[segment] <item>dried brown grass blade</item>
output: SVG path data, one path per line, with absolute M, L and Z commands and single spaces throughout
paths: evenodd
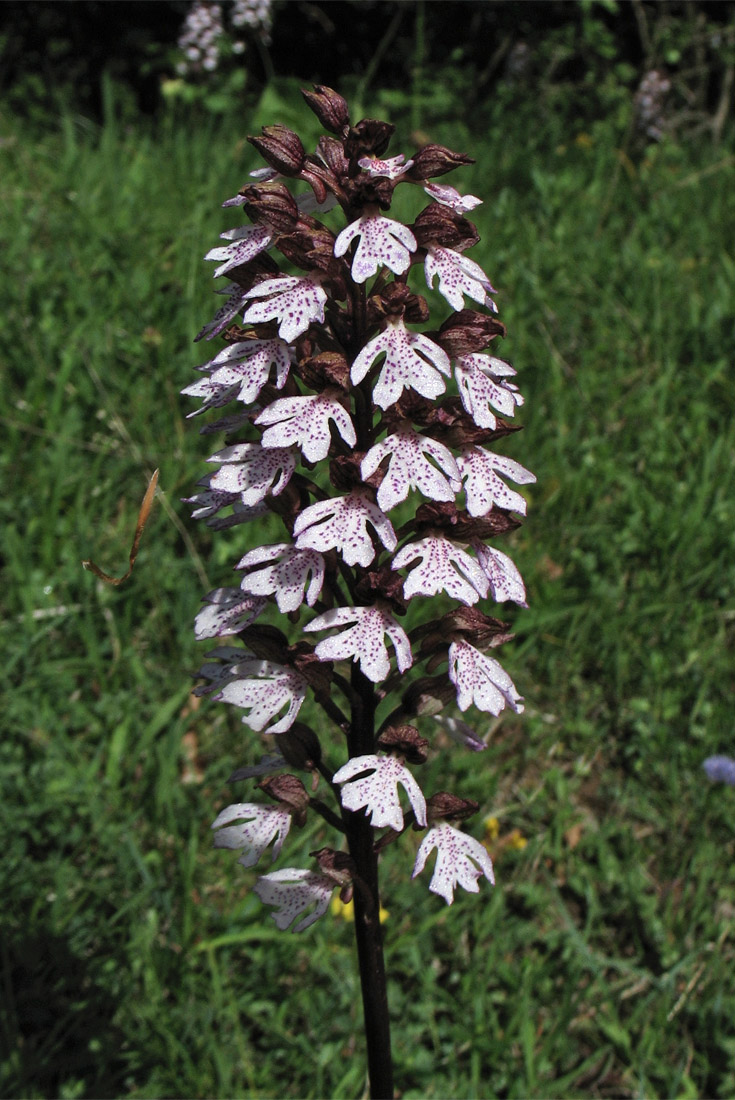
M 155 469 L 150 479 L 142 502 L 139 511 L 133 540 L 129 556 L 129 568 L 121 577 L 114 577 L 104 572 L 92 560 L 84 560 L 82 564 L 84 568 L 92 572 L 99 578 L 105 582 L 116 586 L 128 579 L 132 572 L 136 559 L 143 530 L 150 514 L 158 480 L 159 470 Z

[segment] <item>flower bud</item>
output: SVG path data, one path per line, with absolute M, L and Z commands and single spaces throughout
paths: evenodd
M 322 662 L 314 654 L 313 647 L 304 642 L 298 642 L 291 646 L 289 651 L 293 665 L 306 679 L 313 691 L 317 701 L 327 698 L 332 694 L 332 666 L 330 662 Z
M 462 252 L 476 244 L 480 239 L 474 224 L 449 208 L 438 203 L 432 203 L 419 214 L 411 227 L 419 247 L 425 248 L 432 244 Z
M 270 777 L 262 780 L 257 786 L 290 813 L 299 826 L 303 826 L 306 820 L 306 814 L 309 804 L 309 795 L 302 781 L 294 775 L 287 774 Z
M 253 185 L 243 188 L 240 193 L 245 199 L 245 209 L 255 223 L 264 224 L 271 228 L 278 234 L 290 233 L 299 221 L 299 209 L 293 197 L 285 185 L 276 183 L 262 186 Z
M 256 623 L 239 632 L 239 636 L 245 643 L 248 649 L 258 658 L 282 663 L 287 659 L 288 640 L 283 632 L 277 628 L 269 625 Z
M 507 633 L 508 624 L 487 615 L 473 607 L 459 607 L 445 615 L 438 622 L 428 625 L 421 642 L 421 651 L 423 655 L 431 658 L 427 667 L 431 672 L 445 659 L 447 643 L 465 639 L 477 649 L 493 648 L 513 637 Z
M 362 604 L 371 604 L 380 599 L 388 603 L 394 613 L 405 614 L 408 605 L 403 595 L 403 589 L 404 579 L 387 564 L 378 569 L 367 572 L 361 577 L 355 588 L 355 598 Z M 378 481 L 380 475 L 373 475 Z
M 350 390 L 350 365 L 343 353 L 338 351 L 325 351 L 313 356 L 311 356 L 296 364 L 294 370 L 307 386 L 316 391 L 320 392 L 330 385 L 336 386 L 345 391 Z
M 303 96 L 311 110 L 315 113 L 321 124 L 332 133 L 342 136 L 349 125 L 349 113 L 346 101 L 335 90 L 323 85 L 314 85 L 314 91 L 301 90 Z
M 363 119 L 349 130 L 344 146 L 346 155 L 353 161 L 366 154 L 372 154 L 379 157 L 387 148 L 395 128 L 392 124 L 378 120 L 368 119 Z
M 429 826 L 439 819 L 451 821 L 459 821 L 465 819 L 479 811 L 479 803 L 473 800 L 463 799 L 444 791 L 435 794 L 427 800 L 427 818 Z
M 335 264 L 334 251 L 334 234 L 324 226 L 310 224 L 310 220 L 302 218 L 287 234 L 278 240 L 278 249 L 288 259 L 302 269 L 317 269 L 327 273 Z
M 277 746 L 287 763 L 300 769 L 311 771 L 318 765 L 321 759 L 321 748 L 318 738 L 311 728 L 304 723 L 297 721 L 285 732 L 274 735 Z
M 345 886 L 349 885 L 356 871 L 355 863 L 350 855 L 345 852 L 340 852 L 326 847 L 309 853 L 316 860 L 323 874 L 334 881 L 336 885 Z
M 442 175 L 460 166 L 474 163 L 474 159 L 463 154 L 453 152 L 447 148 L 437 144 L 428 144 L 412 156 L 413 164 L 406 174 L 407 178 L 418 181 Z
M 429 740 L 421 736 L 415 727 L 406 725 L 400 726 L 388 726 L 378 737 L 377 743 L 384 751 L 396 753 L 405 758 L 409 764 L 420 764 L 426 762 Z
M 377 205 L 384 210 L 390 209 L 395 182 L 385 177 L 373 177 L 362 175 L 353 179 L 347 189 L 351 205 L 357 208 L 362 208 L 373 205 Z
M 517 529 L 521 524 L 507 512 L 496 507 L 484 517 L 471 517 L 457 509 L 456 505 L 451 502 L 431 503 L 420 504 L 413 522 L 401 529 L 398 536 L 403 537 L 410 532 L 422 536 L 435 528 L 455 540 L 468 542 L 474 539 L 486 540 L 495 536 Z
M 472 310 L 466 309 L 451 315 L 439 329 L 436 339 L 450 357 L 454 358 L 482 351 L 498 335 L 505 336 L 507 328 L 493 317 Z
M 443 709 L 455 696 L 454 687 L 445 675 L 433 677 L 424 677 L 415 682 L 404 694 L 402 700 L 403 708 L 406 714 L 421 716 L 439 714 Z
M 254 146 L 270 166 L 283 175 L 289 177 L 298 176 L 303 166 L 305 155 L 305 150 L 299 136 L 285 126 L 276 124 L 262 128 L 262 137 L 249 136 L 247 140 Z
M 372 483 L 376 489 L 379 484 L 380 478 L 375 475 L 367 482 L 363 480 L 360 467 L 361 460 L 364 456 L 363 452 L 354 451 L 348 455 L 337 456 L 330 461 L 330 480 L 338 492 L 349 492 L 356 488 Z
M 316 154 L 337 181 L 342 181 L 347 179 L 349 171 L 349 162 L 345 156 L 343 143 L 331 137 L 323 136 L 319 140 L 316 147 Z
M 405 283 L 394 281 L 377 294 L 372 294 L 368 301 L 368 318 L 371 323 L 377 323 L 386 318 L 393 320 L 402 316 L 408 323 L 423 323 L 428 320 L 430 315 L 427 302 L 423 296 L 413 294 Z M 415 393 L 412 389 L 404 392 Z

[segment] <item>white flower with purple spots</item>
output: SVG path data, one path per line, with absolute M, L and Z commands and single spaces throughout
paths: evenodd
M 238 861 L 245 869 L 255 866 L 266 848 L 273 842 L 272 860 L 275 861 L 289 832 L 292 815 L 276 806 L 245 803 L 229 805 L 218 815 L 211 827 L 215 831 L 214 848 L 244 849 Z
M 285 614 L 297 610 L 305 600 L 309 607 L 313 606 L 321 593 L 325 572 L 323 555 L 311 549 L 299 549 L 287 543 L 259 547 L 247 553 L 238 563 L 237 569 L 250 569 L 265 562 L 275 562 L 263 568 L 253 571 L 244 576 L 240 586 L 242 590 L 256 596 L 275 595 L 279 610 Z
M 327 293 L 315 277 L 310 275 L 305 277 L 288 276 L 267 280 L 258 284 L 244 295 L 245 300 L 266 299 L 254 302 L 245 310 L 244 319 L 247 324 L 276 320 L 279 325 L 278 333 L 281 338 L 290 343 L 306 332 L 311 323 L 324 323 L 324 305 L 327 299 Z
M 270 661 L 247 658 L 233 664 L 229 671 L 230 678 L 214 697 L 250 712 L 243 717 L 243 722 L 256 732 L 281 733 L 289 729 L 295 720 L 306 695 L 307 682 L 301 674 L 292 669 Z M 287 712 L 274 722 L 285 706 Z
M 375 684 L 386 679 L 390 672 L 390 658 L 384 638 L 388 636 L 394 647 L 397 667 L 401 673 L 413 665 L 409 640 L 405 632 L 388 611 L 375 606 L 365 607 L 343 607 L 330 610 L 316 618 L 303 629 L 308 632 L 319 631 L 351 623 L 356 625 L 316 644 L 315 655 L 322 661 L 350 659 L 359 662 L 360 670 Z
M 438 246 L 429 246 L 425 261 L 425 276 L 428 287 L 433 290 L 434 280 L 438 276 L 439 282 L 439 291 L 455 310 L 460 311 L 464 308 L 464 294 L 497 313 L 497 308 L 489 295 L 496 292 L 482 269 L 477 263 L 458 252 Z
M 267 407 L 256 419 L 256 425 L 268 425 L 260 441 L 263 447 L 286 447 L 298 445 L 307 461 L 316 462 L 326 458 L 331 444 L 330 421 L 335 424 L 343 441 L 351 447 L 357 442 L 352 418 L 337 398 L 338 390 L 327 390 L 321 394 L 278 399 Z
M 225 246 L 216 247 L 206 254 L 205 260 L 225 261 L 215 270 L 214 277 L 218 277 L 234 267 L 240 266 L 249 262 L 262 252 L 268 249 L 272 241 L 272 231 L 265 226 L 249 225 L 224 231 L 220 237 L 233 243 Z
M 449 650 L 449 676 L 457 691 L 457 704 L 464 713 L 472 703 L 479 709 L 497 716 L 507 705 L 518 714 L 523 711 L 523 699 L 518 693 L 510 677 L 496 660 L 483 654 L 465 641 L 451 643 Z
M 465 486 L 468 513 L 474 517 L 484 516 L 495 506 L 526 515 L 527 503 L 523 496 L 507 486 L 497 474 L 500 473 L 521 485 L 533 483 L 537 480 L 532 473 L 516 461 L 489 451 L 481 447 L 473 446 L 463 450 L 457 461 Z
M 410 572 L 403 586 L 404 596 L 408 599 L 415 595 L 433 595 L 443 590 L 466 605 L 472 605 L 488 592 L 488 579 L 479 564 L 465 551 L 448 539 L 441 536 L 429 536 L 404 546 L 394 557 L 391 567 L 395 570 L 409 565 L 418 558 L 420 562 Z
M 452 209 L 457 213 L 462 214 L 468 212 L 482 204 L 483 200 L 473 195 L 462 195 L 454 188 L 448 185 L 431 183 L 424 186 L 424 192 L 437 202 Z
M 480 892 L 478 881 L 483 875 L 494 886 L 494 873 L 491 859 L 487 851 L 478 840 L 444 822 L 431 828 L 422 841 L 417 854 L 412 876 L 414 878 L 422 871 L 432 850 L 436 849 L 437 857 L 429 889 L 444 898 L 450 906 L 454 899 L 454 888 L 460 886 L 472 893 Z
M 240 443 L 226 448 L 210 457 L 209 462 L 221 462 L 222 466 L 209 479 L 209 488 L 216 490 L 239 494 L 243 504 L 253 506 L 264 500 L 267 495 L 277 496 L 288 484 L 296 465 L 296 456 L 290 449 L 264 448 L 258 443 Z
M 359 238 L 359 243 L 353 259 L 351 272 L 353 280 L 359 284 L 376 274 L 378 267 L 387 267 L 396 274 L 405 274 L 411 263 L 411 253 L 416 251 L 417 243 L 412 231 L 400 223 L 380 215 L 376 208 L 369 210 L 340 233 L 335 242 L 334 253 L 337 258 L 343 256 L 354 239 Z
M 195 637 L 199 640 L 213 637 L 233 635 L 244 629 L 256 619 L 267 603 L 264 599 L 244 594 L 240 589 L 229 587 L 220 587 L 207 594 L 203 599 L 205 606 L 197 615 L 195 621 Z
M 420 788 L 411 773 L 398 758 L 390 756 L 368 754 L 352 758 L 333 775 L 333 783 L 345 784 L 340 794 L 343 808 L 354 811 L 364 808 L 371 817 L 371 825 L 375 828 L 390 827 L 399 832 L 405 826 L 397 789 L 399 784 L 406 790 L 418 825 L 426 826 L 426 803 Z
M 410 160 L 404 163 L 405 159 L 403 153 L 390 158 L 382 159 L 375 157 L 363 157 L 358 160 L 358 165 L 366 171 L 369 176 L 378 177 L 384 177 L 392 180 L 397 178 L 408 170 L 413 165 L 414 161 Z
M 426 498 L 437 501 L 453 501 L 456 493 L 461 490 L 461 477 L 454 457 L 447 447 L 427 436 L 420 435 L 408 425 L 401 425 L 398 430 L 373 446 L 366 454 L 361 463 L 361 473 L 364 481 L 373 475 L 386 456 L 390 456 L 390 462 L 377 493 L 377 503 L 383 511 L 388 511 L 406 498 L 411 489 L 418 489 Z M 430 456 L 437 465 L 427 460 Z
M 304 931 L 325 913 L 336 884 L 332 879 L 318 873 L 298 868 L 285 868 L 259 877 L 254 887 L 254 892 L 264 904 L 279 907 L 271 914 L 278 928 L 283 931 L 290 927 L 300 915 L 311 909 L 293 928 L 294 933 Z
M 514 384 L 505 380 L 516 373 L 512 366 L 503 359 L 497 359 L 490 355 L 463 355 L 455 364 L 454 371 L 460 397 L 465 408 L 479 428 L 495 429 L 497 422 L 493 409 L 505 416 L 514 416 L 517 405 L 523 405 L 523 399 Z
M 358 490 L 346 496 L 315 502 L 297 516 L 293 529 L 297 548 L 309 548 L 323 552 L 337 548 L 347 565 L 370 565 L 375 555 L 375 549 L 367 524 L 373 528 L 385 548 L 391 552 L 396 546 L 396 536 L 391 523 L 369 495 Z
M 246 404 L 254 403 L 270 375 L 271 368 L 275 366 L 275 385 L 279 390 L 284 386 L 288 377 L 291 361 L 291 355 L 287 343 L 277 338 L 272 340 L 250 340 L 229 345 L 208 363 L 198 369 L 207 373 L 207 377 L 192 384 L 180 392 L 185 395 L 204 398 L 203 407 L 188 415 L 193 416 L 212 407 L 219 407 L 234 399 Z
M 483 543 L 478 540 L 474 540 L 472 545 L 476 555 L 478 563 L 488 579 L 490 594 L 496 602 L 500 603 L 511 600 L 523 608 L 527 607 L 525 585 L 518 569 L 510 558 L 500 551 Z
M 423 396 L 432 399 L 441 395 L 446 387 L 441 375 L 450 376 L 450 360 L 444 350 L 421 333 L 412 333 L 407 330 L 403 321 L 400 317 L 397 321 L 388 323 L 383 331 L 367 343 L 352 364 L 351 377 L 353 384 L 359 384 L 379 357 L 386 356 L 373 392 L 373 399 L 380 408 L 386 409 L 397 401 L 405 388 L 411 388 Z

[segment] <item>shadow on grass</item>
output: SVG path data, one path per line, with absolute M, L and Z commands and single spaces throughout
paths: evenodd
M 112 995 L 94 980 L 94 965 L 74 954 L 65 940 L 45 933 L 42 927 L 27 932 L 0 928 L 3 996 L 0 1008 L 0 1096 L 64 1096 L 115 1097 L 124 1091 L 124 1076 L 128 1060 L 124 1052 L 124 1036 L 113 1020 L 117 1005 Z

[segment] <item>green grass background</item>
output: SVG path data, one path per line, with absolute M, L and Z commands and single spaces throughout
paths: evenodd
M 726 150 L 670 144 L 635 150 L 612 121 L 580 131 L 523 104 L 474 125 L 435 123 L 429 137 L 469 151 L 478 162 L 450 182 L 485 199 L 475 216 L 483 240 L 473 253 L 494 282 L 509 335 L 502 350 L 520 371 L 525 429 L 505 449 L 537 472 L 527 523 L 507 546 L 524 573 L 531 599 L 503 659 L 527 700 L 527 713 L 495 724 L 487 753 L 472 757 L 437 741 L 424 787 L 447 785 L 499 819 L 496 888 L 458 897 L 451 909 L 410 876 L 415 842 L 407 836 L 389 850 L 382 865 L 397 1085 L 404 1097 L 731 1096 L 735 1093 L 734 790 L 705 782 L 702 758 L 733 750 L 734 482 L 735 162 Z M 205 356 L 191 339 L 217 306 L 203 255 L 235 219 L 219 207 L 258 162 L 243 137 L 268 121 L 293 124 L 312 142 L 318 131 L 292 88 L 272 87 L 253 118 L 121 124 L 111 99 L 103 128 L 66 113 L 38 134 L 3 116 L 0 133 L 0 245 L 3 259 L 2 420 L 2 650 L 5 666 L 0 755 L 1 1093 L 14 1096 L 361 1096 L 366 1083 L 351 925 L 327 917 L 302 936 L 279 934 L 232 855 L 212 852 L 208 824 L 224 803 L 250 797 L 250 787 L 226 788 L 229 771 L 260 756 L 260 743 L 227 707 L 191 701 L 192 676 L 202 659 L 190 628 L 204 591 L 232 581 L 231 564 L 264 534 L 247 527 L 214 538 L 183 506 L 221 437 L 201 438 L 179 393 Z M 155 466 L 162 487 L 131 579 L 115 590 L 80 568 L 90 556 L 108 571 L 123 573 L 140 499 Z M 290 838 L 279 865 L 298 865 L 322 837 L 316 825 Z M 523 850 L 502 842 L 516 830 L 529 842 Z M 413 148 L 404 132 L 392 151 Z M 482 837 L 480 816 L 467 827 Z

